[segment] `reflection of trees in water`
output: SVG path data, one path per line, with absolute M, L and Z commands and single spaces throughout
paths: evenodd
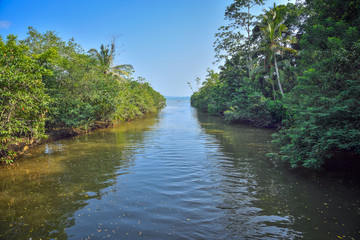
M 217 166 L 221 169 L 221 188 L 223 201 L 218 207 L 224 209 L 226 213 L 227 219 L 222 219 L 221 222 L 231 235 L 231 237 L 264 238 L 262 237 L 288 238 L 290 239 L 297 235 L 296 231 L 292 230 L 293 217 L 286 212 L 283 212 L 281 206 L 286 205 L 281 196 L 289 194 L 287 187 L 282 176 L 265 157 L 268 150 L 268 144 L 271 139 L 272 130 L 256 128 L 248 125 L 239 125 L 225 124 L 221 118 L 209 116 L 203 113 L 197 113 L 198 121 L 205 133 L 211 135 L 219 142 L 220 146 L 219 150 L 223 154 L 219 158 Z
M 133 159 L 134 151 L 144 138 L 144 133 L 150 129 L 157 121 L 156 117 L 130 123 L 126 123 L 111 129 L 102 130 L 88 135 L 81 136 L 71 140 L 62 140 L 41 146 L 33 150 L 30 155 L 17 162 L 12 166 L 3 166 L 0 170 L 0 239 L 41 239 L 48 238 L 67 239 L 66 229 L 76 224 L 74 213 L 78 210 L 86 207 L 90 199 L 100 199 L 107 192 L 101 191 L 115 184 L 119 175 L 129 173 L 129 168 L 134 164 Z
M 250 126 L 225 124 L 221 118 L 209 116 L 203 113 L 197 113 L 197 118 L 202 129 L 205 133 L 214 137 L 219 143 L 223 158 L 219 160 L 217 165 L 221 170 L 221 188 L 223 200 L 219 207 L 226 209 L 227 219 L 222 222 L 229 231 L 234 234 L 234 238 L 241 236 L 252 238 L 272 238 L 291 239 L 302 237 L 308 239 L 337 238 L 337 236 L 344 236 L 349 238 L 359 236 L 358 227 L 359 217 L 357 208 L 359 201 L 359 187 L 350 184 L 346 185 L 341 180 L 320 174 L 306 174 L 299 172 L 289 171 L 281 165 L 276 167 L 265 156 L 268 150 L 268 144 L 271 139 L 271 130 L 255 128 Z

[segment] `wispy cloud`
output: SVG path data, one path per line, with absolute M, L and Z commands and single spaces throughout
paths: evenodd
M 0 20 L 0 29 L 8 29 L 10 27 L 11 23 L 10 21 L 4 20 Z

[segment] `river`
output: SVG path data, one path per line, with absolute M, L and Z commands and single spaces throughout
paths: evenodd
M 228 124 L 218 117 L 211 117 L 190 107 L 189 98 L 169 98 L 165 109 L 159 113 L 133 122 L 122 123 L 111 128 L 100 130 L 70 139 L 58 140 L 32 149 L 29 154 L 10 165 L 0 167 L 0 239 L 192 239 L 360 239 L 360 185 L 352 180 L 343 180 L 334 175 L 304 173 L 300 171 L 291 171 L 267 158 L 265 154 L 270 151 L 269 143 L 274 130 L 256 128 L 246 125 L 236 125 Z

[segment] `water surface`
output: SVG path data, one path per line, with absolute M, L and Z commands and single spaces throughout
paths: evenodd
M 167 108 L 158 114 L 144 119 L 122 124 L 71 139 L 65 139 L 37 147 L 13 165 L 0 167 L 0 239 L 353 239 L 360 239 L 360 191 L 358 184 L 333 177 L 293 172 L 278 166 L 264 156 L 269 150 L 272 130 L 260 129 L 245 125 L 231 125 L 218 118 L 199 113 L 189 105 L 189 99 L 168 99 Z

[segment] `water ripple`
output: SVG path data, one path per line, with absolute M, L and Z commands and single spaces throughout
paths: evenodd
M 219 118 L 199 113 L 189 106 L 189 100 L 174 100 L 168 101 L 168 107 L 157 116 L 127 123 L 69 140 L 63 140 L 41 146 L 35 150 L 17 166 L 10 166 L 8 171 L 1 171 L 0 220 L 0 238 L 13 239 L 198 239 L 336 239 L 328 236 L 356 236 L 358 229 L 358 200 L 355 193 L 359 193 L 358 189 L 346 190 L 329 185 L 322 186 L 300 180 L 285 171 L 276 170 L 266 157 L 271 131 L 240 125 L 226 124 Z

